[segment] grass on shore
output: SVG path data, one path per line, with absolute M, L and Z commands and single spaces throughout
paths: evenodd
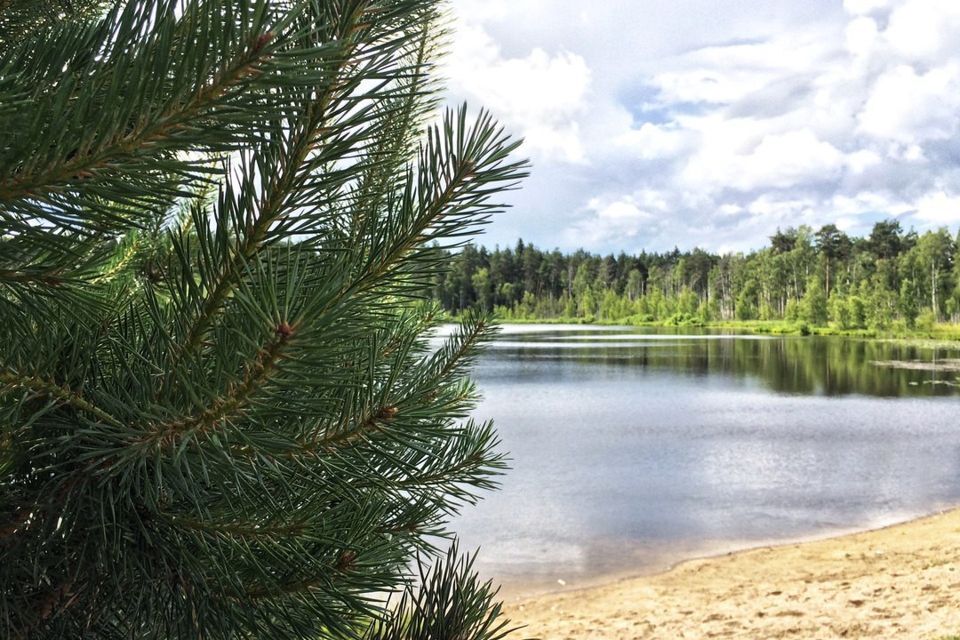
M 749 334 L 761 334 L 787 336 L 833 336 L 876 340 L 905 341 L 924 347 L 960 348 L 960 324 L 940 323 L 928 328 L 910 328 L 903 326 L 893 326 L 883 329 L 844 329 L 834 326 L 813 326 L 806 323 L 781 320 L 717 321 L 669 322 L 653 322 L 631 317 L 613 320 L 577 317 L 541 318 L 511 318 L 497 318 L 499 322 L 507 324 L 563 324 L 608 326 L 613 325 L 668 328 L 680 329 L 684 327 L 727 330 Z

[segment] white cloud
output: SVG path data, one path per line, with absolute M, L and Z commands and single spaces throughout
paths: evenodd
M 540 48 L 534 48 L 524 57 L 505 57 L 500 48 L 482 28 L 461 22 L 452 50 L 445 64 L 445 71 L 454 94 L 473 103 L 478 102 L 495 112 L 514 132 L 526 139 L 526 151 L 535 155 L 559 155 L 568 161 L 579 162 L 585 159 L 577 117 L 583 109 L 591 78 L 590 70 L 582 56 L 564 51 L 551 54 Z
M 844 0 L 844 8 L 850 13 L 856 15 L 868 14 L 881 9 L 886 9 L 892 4 L 892 0 Z
M 809 200 L 797 199 L 783 199 L 764 194 L 760 196 L 748 205 L 747 209 L 752 215 L 784 220 L 793 220 L 795 224 L 802 222 L 802 218 L 807 217 L 813 210 L 812 204 Z
M 729 145 L 714 144 L 692 159 L 682 176 L 689 186 L 703 189 L 720 190 L 727 188 L 743 191 L 751 191 L 759 189 L 781 189 L 807 183 L 835 179 L 845 163 L 843 154 L 830 143 L 819 140 L 809 129 L 770 134 L 763 137 L 756 146 L 744 153 L 738 153 L 734 138 L 725 138 Z
M 804 72 L 825 54 L 825 46 L 812 34 L 802 33 L 758 43 L 706 47 L 687 54 L 674 62 L 680 69 L 659 72 L 651 78 L 651 84 L 658 89 L 660 99 L 666 103 L 699 103 L 730 104 L 751 94 L 768 88 L 780 78 Z
M 883 158 L 877 153 L 871 150 L 860 150 L 846 155 L 845 162 L 850 172 L 854 174 L 861 174 L 870 169 L 879 166 L 883 162 Z
M 884 73 L 877 79 L 859 116 L 860 131 L 875 137 L 909 143 L 933 139 L 949 138 L 956 134 L 960 118 L 960 63 L 952 62 L 944 66 L 932 69 L 924 74 L 918 74 L 912 66 L 902 64 Z
M 592 202 L 589 208 L 593 208 L 596 212 L 597 217 L 601 220 L 613 222 L 618 224 L 624 222 L 628 223 L 649 220 L 653 217 L 651 214 L 640 209 L 636 202 L 629 198 L 625 198 L 600 207 L 596 202 Z
M 939 56 L 947 50 L 955 50 L 960 37 L 960 4 L 955 0 L 909 0 L 902 3 L 891 13 L 885 35 L 886 39 L 898 53 L 910 59 L 919 60 L 928 60 Z
M 927 195 L 920 199 L 916 205 L 916 217 L 920 220 L 935 225 L 954 225 L 960 222 L 960 195 L 952 195 L 941 191 Z
M 841 216 L 836 219 L 835 224 L 840 231 L 848 232 L 852 231 L 856 226 L 858 222 L 856 218 Z
M 872 191 L 865 191 L 847 195 L 836 195 L 829 200 L 827 205 L 831 211 L 840 216 L 849 223 L 860 216 L 884 212 L 893 217 L 897 217 L 912 210 L 912 205 L 899 200 L 893 199 L 889 195 Z
M 468 30 L 456 38 L 454 94 L 490 106 L 511 130 L 526 136 L 535 167 L 527 188 L 516 194 L 516 210 L 491 228 L 493 242 L 513 243 L 518 235 L 542 245 L 609 251 L 699 246 L 747 248 L 763 245 L 777 226 L 841 222 L 850 232 L 863 233 L 882 215 L 897 216 L 907 228 L 957 220 L 953 201 L 960 192 L 960 27 L 960 0 L 769 0 L 763 3 L 721 3 L 693 0 L 651 4 L 649 12 L 637 13 L 634 0 L 610 0 L 592 5 L 567 0 L 454 0 L 454 7 L 464 6 Z
M 819 181 L 832 178 L 843 165 L 843 154 L 830 143 L 819 140 L 813 132 L 808 130 L 799 130 L 766 136 L 750 156 L 746 157 L 741 167 L 743 174 L 733 182 L 744 189 L 754 189 L 758 186 L 780 188 L 793 186 L 809 181 Z
M 659 73 L 653 80 L 653 84 L 660 90 L 661 99 L 666 103 L 696 103 L 701 102 L 721 104 L 728 103 L 749 92 L 759 90 L 776 77 L 772 72 L 760 70 L 741 70 L 735 69 L 721 72 L 713 69 L 700 68 L 688 71 L 670 72 Z
M 845 33 L 845 41 L 847 49 L 854 57 L 865 57 L 873 53 L 879 41 L 879 29 L 875 20 L 869 17 L 859 17 L 848 24 Z
M 634 194 L 622 196 L 616 199 L 594 198 L 587 203 L 586 209 L 588 216 L 566 232 L 573 243 L 584 243 L 629 242 L 641 235 L 650 235 L 657 227 L 657 221 L 666 211 L 668 205 L 662 194 L 652 190 L 645 190 Z
M 669 125 L 659 125 L 647 122 L 636 129 L 630 129 L 617 136 L 614 141 L 616 145 L 627 150 L 636 157 L 645 160 L 650 160 L 674 157 L 686 148 L 690 141 L 689 133 L 680 129 L 675 124 Z

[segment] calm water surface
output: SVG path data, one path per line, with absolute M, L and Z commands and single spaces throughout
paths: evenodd
M 535 326 L 508 326 L 473 372 L 485 398 L 476 416 L 494 419 L 512 462 L 502 488 L 453 523 L 467 547 L 481 546 L 480 569 L 516 592 L 580 585 L 606 577 L 655 570 L 694 555 L 893 522 L 960 503 L 960 402 L 955 352 L 845 339 L 673 334 L 618 328 Z M 910 362 L 913 369 L 892 368 L 890 361 Z

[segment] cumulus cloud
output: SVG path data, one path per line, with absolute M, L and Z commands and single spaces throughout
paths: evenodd
M 535 176 L 518 197 L 510 222 L 493 225 L 492 240 L 508 243 L 520 235 L 539 244 L 606 251 L 701 246 L 713 249 L 747 249 L 762 245 L 777 226 L 836 223 L 853 233 L 863 233 L 882 216 L 895 216 L 908 228 L 960 223 L 960 63 L 960 1 L 939 0 L 812 0 L 806 3 L 772 0 L 762 5 L 685 0 L 656 8 L 650 20 L 633 20 L 636 10 L 632 0 L 611 0 L 596 8 L 569 0 L 492 1 L 486 14 L 477 0 L 453 0 L 463 26 L 450 70 L 455 95 L 488 105 L 513 129 L 528 138 Z
M 557 154 L 569 162 L 583 162 L 584 154 L 577 117 L 584 108 L 590 83 L 590 70 L 583 57 L 566 51 L 549 53 L 537 46 L 523 57 L 506 57 L 493 39 L 481 28 L 461 22 L 444 70 L 449 79 L 454 94 L 466 98 L 479 97 L 485 107 L 497 113 L 507 125 L 526 139 L 528 153 L 546 156 Z
M 850 13 L 855 15 L 872 13 L 878 10 L 889 8 L 894 0 L 844 0 L 844 8 Z
M 925 61 L 938 59 L 945 54 L 949 55 L 955 50 L 960 34 L 960 4 L 953 0 L 910 0 L 900 3 L 892 12 L 884 36 L 896 52 L 907 59 Z
M 602 245 L 612 242 L 633 243 L 642 230 L 649 235 L 658 225 L 658 219 L 662 218 L 667 211 L 668 204 L 662 195 L 652 190 L 646 190 L 634 194 L 623 196 L 613 200 L 594 198 L 589 201 L 585 208 L 586 217 L 567 230 L 570 242 Z
M 636 129 L 628 129 L 614 139 L 614 143 L 640 159 L 651 160 L 674 157 L 688 148 L 692 141 L 692 137 L 689 133 L 674 124 L 662 125 L 646 122 Z
M 951 195 L 944 192 L 936 192 L 924 196 L 917 204 L 916 218 L 934 225 L 954 225 L 960 222 L 960 195 Z
M 713 142 L 691 159 L 681 177 L 692 188 L 714 191 L 732 189 L 747 192 L 763 189 L 784 189 L 799 185 L 835 180 L 844 165 L 844 155 L 830 143 L 820 140 L 809 129 L 766 134 L 756 146 L 741 154 L 736 148 Z
M 845 31 L 845 43 L 848 51 L 857 59 L 866 58 L 875 52 L 880 39 L 880 32 L 877 22 L 871 17 L 859 17 L 849 23 Z
M 948 138 L 956 135 L 960 117 L 960 62 L 949 62 L 943 66 L 931 69 L 925 73 L 919 73 L 909 65 L 901 64 L 883 73 L 876 79 L 863 110 L 859 115 L 860 131 L 875 137 L 899 141 L 908 144 L 920 143 L 927 140 Z

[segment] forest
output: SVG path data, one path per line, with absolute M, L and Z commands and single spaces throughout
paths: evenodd
M 515 247 L 489 249 L 472 245 L 446 255 L 450 267 L 434 280 L 432 296 L 453 316 L 472 308 L 494 313 L 502 320 L 557 320 L 679 325 L 745 321 L 788 321 L 802 327 L 875 330 L 929 328 L 940 322 L 960 322 L 960 237 L 945 227 L 920 233 L 904 230 L 897 220 L 877 221 L 867 237 L 851 237 L 831 223 L 815 230 L 807 226 L 777 230 L 764 248 L 747 253 L 714 254 L 698 248 L 657 253 L 595 255 L 582 250 L 565 255 L 558 250 L 545 251 L 520 240 Z

